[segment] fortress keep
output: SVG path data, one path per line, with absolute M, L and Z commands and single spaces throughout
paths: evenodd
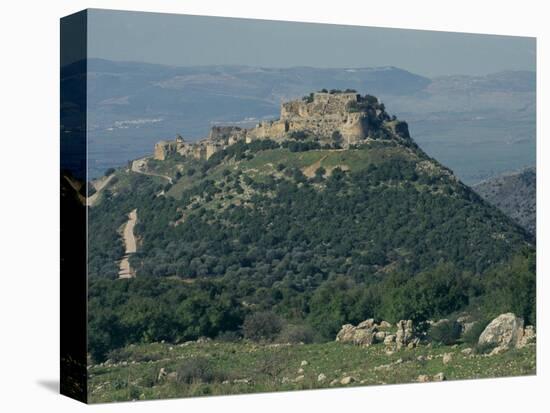
M 154 158 L 158 160 L 163 160 L 171 154 L 178 154 L 199 159 L 207 159 L 215 153 L 240 141 L 251 142 L 258 139 L 271 139 L 279 142 L 299 136 L 303 139 L 314 139 L 323 144 L 337 142 L 344 148 L 361 143 L 369 138 L 373 138 L 372 133 L 379 129 L 380 124 L 391 121 L 380 102 L 373 96 L 362 96 L 354 92 L 333 92 L 325 92 L 313 93 L 301 99 L 282 103 L 279 120 L 261 121 L 256 127 L 247 129 L 235 126 L 214 126 L 207 137 L 195 143 L 189 143 L 179 136 L 173 141 L 160 141 L 155 145 Z

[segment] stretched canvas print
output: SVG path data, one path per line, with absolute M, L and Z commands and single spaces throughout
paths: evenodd
M 61 393 L 89 403 L 265 392 L 528 375 L 536 374 L 536 224 L 535 38 L 101 10 L 86 10 L 61 19 Z

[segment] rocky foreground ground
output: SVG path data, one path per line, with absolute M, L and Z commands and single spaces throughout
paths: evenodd
M 436 346 L 422 343 L 414 348 L 404 348 L 389 352 L 383 343 L 371 345 L 367 347 L 333 342 L 318 344 L 261 344 L 246 342 L 229 343 L 205 340 L 176 344 L 160 343 L 129 346 L 114 353 L 112 359 L 104 363 L 89 366 L 89 396 L 91 403 L 165 398 L 297 390 L 402 383 L 408 383 L 526 375 L 536 374 L 536 355 L 534 343 L 502 352 L 482 353 L 464 344 L 449 346 Z

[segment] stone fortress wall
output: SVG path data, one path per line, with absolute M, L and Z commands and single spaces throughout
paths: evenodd
M 160 141 L 155 145 L 154 159 L 163 160 L 171 154 L 178 153 L 183 156 L 188 156 L 200 159 L 208 159 L 215 153 L 239 141 L 251 142 L 258 139 L 270 139 L 281 142 L 287 139 L 295 132 L 305 132 L 310 135 L 317 137 L 321 143 L 334 143 L 333 134 L 337 131 L 341 139 L 341 144 L 344 148 L 361 142 L 368 138 L 372 119 L 379 117 L 384 114 L 383 110 L 370 108 L 366 105 L 362 105 L 365 99 L 356 93 L 328 93 L 321 92 L 312 94 L 308 99 L 295 100 L 282 103 L 279 120 L 261 121 L 256 127 L 248 129 L 235 126 L 216 126 L 212 127 L 208 137 L 194 143 L 187 142 L 179 136 L 173 141 Z

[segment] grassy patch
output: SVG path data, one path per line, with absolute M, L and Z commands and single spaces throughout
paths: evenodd
M 112 364 L 91 366 L 89 370 L 90 378 L 89 384 L 90 402 L 99 402 L 196 396 L 298 390 L 330 387 L 331 381 L 338 380 L 332 387 L 342 386 L 339 380 L 346 376 L 352 376 L 356 381 L 350 385 L 363 385 L 416 382 L 418 376 L 423 374 L 430 376 L 442 372 L 448 380 L 524 375 L 535 374 L 535 347 L 529 347 L 489 357 L 482 355 L 465 355 L 460 352 L 465 346 L 420 347 L 412 350 L 402 350 L 390 355 L 386 354 L 383 345 L 377 345 L 366 348 L 332 342 L 320 344 L 294 345 L 261 345 L 244 342 L 234 343 L 220 342 L 192 343 L 180 345 L 160 344 L 138 345 L 128 346 L 122 353 L 129 359 Z M 451 361 L 444 365 L 443 353 L 452 353 Z M 317 377 L 322 373 L 327 378 L 319 383 Z M 308 365 L 301 366 L 304 359 Z

